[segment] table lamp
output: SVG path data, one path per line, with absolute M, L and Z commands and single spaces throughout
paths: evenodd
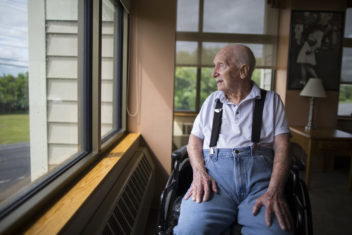
M 314 105 L 314 98 L 321 98 L 326 97 L 326 95 L 321 79 L 317 78 L 310 78 L 299 95 L 304 96 L 310 97 L 310 103 L 308 121 L 307 125 L 305 127 L 305 131 L 309 132 L 313 127 L 313 123 Z

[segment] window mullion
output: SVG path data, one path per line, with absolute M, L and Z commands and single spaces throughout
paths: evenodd
M 101 4 L 101 0 L 93 0 L 93 7 L 92 18 L 99 22 L 98 25 L 96 22 L 92 24 L 92 102 L 92 152 L 99 152 L 101 145 L 100 139 L 101 127 L 101 114 L 100 116 L 101 110 L 101 60 L 100 62 L 101 54 Z
M 198 23 L 199 21 L 198 28 L 198 32 L 203 32 L 203 18 L 204 4 L 204 0 L 199 0 L 199 14 Z
M 200 93 L 201 77 L 201 67 L 197 67 L 197 79 L 196 83 L 197 81 L 196 90 L 196 112 L 198 113 L 200 109 Z

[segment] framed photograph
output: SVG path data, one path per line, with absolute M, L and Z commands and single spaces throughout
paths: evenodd
M 344 12 L 314 11 L 292 11 L 290 31 L 290 41 L 288 67 L 288 76 L 287 89 L 294 90 L 302 90 L 309 78 L 320 78 L 326 90 L 338 90 L 339 86 L 341 69 L 342 50 L 342 46 L 344 23 Z

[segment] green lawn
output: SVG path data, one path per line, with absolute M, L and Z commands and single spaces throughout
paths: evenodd
M 3 144 L 7 144 L 21 142 L 28 142 L 29 140 L 29 115 L 27 114 L 7 114 L 5 115 L 1 114 L 0 117 L 0 145 Z

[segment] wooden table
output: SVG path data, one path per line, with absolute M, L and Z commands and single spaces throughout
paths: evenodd
M 326 159 L 335 153 L 345 153 L 346 155 L 351 157 L 351 160 L 348 186 L 350 191 L 352 191 L 352 134 L 337 129 L 329 128 L 322 128 L 314 129 L 309 132 L 304 131 L 304 127 L 292 126 L 290 129 L 293 136 L 291 141 L 297 143 L 302 146 L 305 151 L 307 155 L 306 164 L 306 183 L 309 188 L 311 169 L 312 154 L 321 154 L 322 158 L 324 156 L 323 163 L 326 170 Z

